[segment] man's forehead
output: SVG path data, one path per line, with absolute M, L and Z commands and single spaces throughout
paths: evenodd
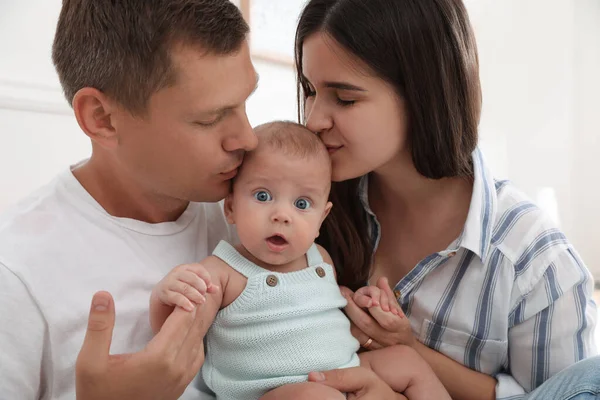
M 220 55 L 208 52 L 200 48 L 189 46 L 178 46 L 173 49 L 171 60 L 175 75 L 175 86 L 179 89 L 202 101 L 198 106 L 205 108 L 209 106 L 217 108 L 232 106 L 246 100 L 256 88 L 258 77 L 251 60 L 247 43 L 244 43 L 239 50 L 233 53 Z

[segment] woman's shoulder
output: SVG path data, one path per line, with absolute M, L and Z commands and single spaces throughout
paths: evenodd
M 522 274 L 529 270 L 545 269 L 564 252 L 572 247 L 560 228 L 558 219 L 548 211 L 535 204 L 530 197 L 507 181 L 497 181 L 496 186 L 497 199 L 495 220 L 491 237 L 492 247 L 497 248 L 514 266 L 516 274 Z

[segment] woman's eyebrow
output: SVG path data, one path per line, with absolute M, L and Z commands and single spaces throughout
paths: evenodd
M 343 82 L 329 81 L 324 83 L 324 86 L 328 88 L 332 88 L 336 89 L 345 90 L 357 91 L 366 92 L 367 90 L 358 86 L 353 85 L 349 83 Z

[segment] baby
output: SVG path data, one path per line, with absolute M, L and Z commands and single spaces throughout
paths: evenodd
M 327 150 L 318 137 L 301 125 L 289 122 L 273 122 L 257 127 L 258 147 L 247 154 L 224 204 L 225 213 L 228 223 L 235 224 L 241 245 L 235 246 L 222 241 L 210 256 L 197 265 L 177 267 L 155 286 L 152 294 L 150 314 L 152 329 L 157 332 L 176 305 L 191 311 L 196 304 L 207 320 L 214 321 L 207 334 L 207 355 L 202 371 L 205 382 L 216 394 L 218 399 L 296 398 L 345 399 L 345 395 L 324 385 L 307 381 L 308 372 L 352 367 L 360 365 L 369 367 L 397 392 L 404 393 L 411 399 L 433 398 L 426 376 L 433 372 L 416 370 L 410 361 L 398 356 L 394 347 L 357 354 L 360 345 L 351 334 L 349 321 L 341 309 L 347 304 L 338 287 L 331 258 L 325 250 L 314 243 L 322 223 L 333 206 L 328 200 L 331 182 L 331 165 Z

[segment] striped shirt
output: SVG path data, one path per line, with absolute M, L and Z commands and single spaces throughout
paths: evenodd
M 597 307 L 592 299 L 593 279 L 574 248 L 546 214 L 533 204 L 507 181 L 495 181 L 486 166 L 481 152 L 478 148 L 473 154 L 474 176 L 473 194 L 463 233 L 446 249 L 430 255 L 418 263 L 394 288 L 399 303 L 410 320 L 417 339 L 431 348 L 472 369 L 493 376 L 497 379 L 496 395 L 497 399 L 514 399 L 534 389 L 567 366 L 597 353 L 593 337 Z M 368 180 L 366 176 L 361 182 L 359 194 L 370 219 L 371 231 L 377 248 L 380 237 L 380 226 L 368 203 Z

